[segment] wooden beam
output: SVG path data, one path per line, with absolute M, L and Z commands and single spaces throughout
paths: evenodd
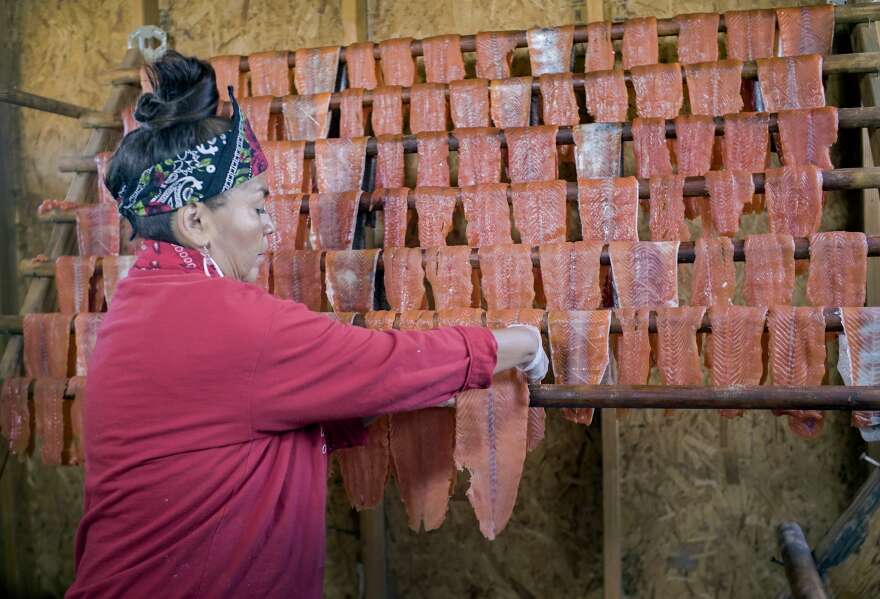
M 622 595 L 622 541 L 623 535 L 621 519 L 620 464 L 618 418 L 616 408 L 601 409 L 603 515 L 603 599 L 620 599 Z
M 145 25 L 159 25 L 159 5 L 158 0 L 132 0 L 131 4 L 132 8 L 131 15 L 131 25 L 129 33 L 138 28 Z
M 829 599 L 818 571 L 809 546 L 799 525 L 794 522 L 787 522 L 780 525 L 778 529 L 778 542 L 786 575 L 794 599 Z
M 366 0 L 341 0 L 340 5 L 340 12 L 342 23 L 342 44 L 346 45 L 367 40 L 369 35 L 367 23 L 367 4 Z
M 585 0 L 586 17 L 585 22 L 589 24 L 590 23 L 604 20 L 604 0 Z

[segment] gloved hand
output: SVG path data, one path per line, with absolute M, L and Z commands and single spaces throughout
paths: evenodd
M 507 328 L 520 327 L 529 330 L 534 337 L 536 346 L 536 351 L 533 359 L 529 363 L 522 365 L 518 365 L 517 369 L 525 375 L 530 383 L 535 384 L 543 380 L 547 373 L 549 365 L 549 359 L 544 349 L 540 331 L 535 327 L 531 325 L 521 324 L 512 324 Z

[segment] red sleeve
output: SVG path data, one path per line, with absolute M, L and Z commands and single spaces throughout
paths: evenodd
M 310 424 L 412 410 L 441 404 L 461 390 L 489 387 L 496 362 L 497 344 L 489 329 L 474 327 L 456 327 L 426 331 L 377 331 L 346 325 L 310 311 L 302 304 L 277 299 L 275 316 L 255 369 L 256 393 L 252 403 L 252 419 L 255 430 L 268 431 L 287 430 Z
M 350 419 L 323 423 L 323 429 L 325 433 L 328 453 L 338 449 L 367 445 L 369 433 L 363 422 L 363 418 L 354 418 Z

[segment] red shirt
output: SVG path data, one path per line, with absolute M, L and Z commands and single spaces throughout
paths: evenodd
M 437 405 L 461 390 L 489 386 L 498 348 L 488 329 L 458 327 L 425 332 L 375 331 L 340 324 L 295 302 L 279 300 L 254 285 L 205 275 L 202 258 L 194 251 L 151 241 L 126 279 L 119 283 L 88 368 L 85 410 L 85 511 L 76 537 L 76 577 L 67 597 L 321 597 L 325 551 L 325 501 L 328 455 L 332 448 L 362 443 L 366 435 L 358 418 Z

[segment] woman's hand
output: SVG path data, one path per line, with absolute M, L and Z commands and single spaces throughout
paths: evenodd
M 492 331 L 498 345 L 497 360 L 494 372 L 498 373 L 515 367 L 525 374 L 530 383 L 538 383 L 544 378 L 548 369 L 549 361 L 543 346 L 540 332 L 535 326 L 515 324 L 507 328 Z

